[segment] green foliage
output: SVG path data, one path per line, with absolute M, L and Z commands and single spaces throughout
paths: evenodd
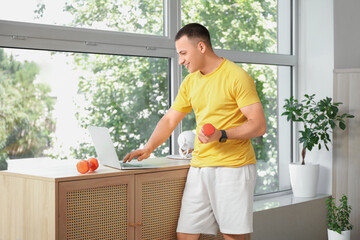
M 331 196 L 326 199 L 326 203 L 328 211 L 327 216 L 327 226 L 329 230 L 335 231 L 341 234 L 342 231 L 350 230 L 354 229 L 352 224 L 350 224 L 350 215 L 352 208 L 348 203 L 348 199 L 346 195 L 342 195 L 342 197 L 340 200 L 340 204 L 337 208 L 334 201 L 336 199 L 332 197 Z
M 65 3 L 64 11 L 71 13 L 74 18 L 70 26 L 83 27 L 99 27 L 102 29 L 106 29 L 125 32 L 129 32 L 149 34 L 163 35 L 163 10 L 164 8 L 162 0 L 149 0 L 145 1 L 137 0 L 124 0 L 120 1 L 108 0 L 72 0 Z
M 72 154 L 75 159 L 86 159 L 90 157 L 88 156 L 96 156 L 96 152 L 94 147 L 93 144 L 85 143 L 80 143 L 78 147 L 73 147 L 71 148 Z
M 7 56 L 2 48 L 0 50 L 0 169 L 6 169 L 6 159 L 32 157 L 37 157 L 42 156 L 43 151 L 50 146 L 51 140 L 50 134 L 54 131 L 54 122 L 51 112 L 53 110 L 54 100 L 49 95 L 50 89 L 48 85 L 41 83 L 36 83 L 35 78 L 39 71 L 37 65 L 33 62 L 20 62 L 15 60 L 13 56 Z
M 34 15 L 35 13 L 34 19 L 39 19 L 43 17 L 44 12 L 46 9 L 46 5 L 43 3 L 37 3 L 37 9 L 34 10 Z
M 182 24 L 184 25 L 192 22 L 196 22 L 208 27 L 211 37 L 213 47 L 223 49 L 250 51 L 277 53 L 277 0 L 266 1 L 250 0 L 235 0 L 230 1 L 216 0 L 211 1 L 199 0 L 182 0 Z
M 287 117 L 287 121 L 299 122 L 303 124 L 303 130 L 299 131 L 300 135 L 299 142 L 303 144 L 302 157 L 302 164 L 305 164 L 306 149 L 310 151 L 317 145 L 320 151 L 322 143 L 328 151 L 329 149 L 327 144 L 331 143 L 330 134 L 331 130 L 335 128 L 338 125 L 343 131 L 346 127 L 345 120 L 347 118 L 354 118 L 354 116 L 346 113 L 340 115 L 338 107 L 341 103 L 333 103 L 331 98 L 327 97 L 316 102 L 314 99 L 316 94 L 311 95 L 305 94 L 305 99 L 300 102 L 300 101 L 291 96 L 289 99 L 285 99 L 286 103 L 284 106 L 285 110 L 281 115 Z
M 110 133 L 113 139 L 119 158 L 123 158 L 127 153 L 146 143 L 157 123 L 169 107 L 168 98 L 168 59 L 162 58 L 130 57 L 121 56 L 99 55 L 75 54 L 74 57 L 78 67 L 92 73 L 91 76 L 81 77 L 78 90 L 84 98 L 87 103 L 85 107 L 81 104 L 77 104 L 79 110 L 77 114 L 77 118 L 82 128 L 86 128 L 91 125 L 100 126 L 104 126 L 110 129 Z M 73 149 L 73 156 L 80 159 L 90 156 L 95 156 L 95 152 L 91 145 L 81 142 L 79 146 Z M 168 142 L 157 149 L 154 153 L 158 157 L 169 153 Z
M 277 159 L 278 154 L 277 145 L 277 104 L 273 104 L 277 102 L 277 66 L 270 66 L 251 64 L 243 64 L 241 65 L 254 79 L 255 83 L 258 94 L 264 109 L 265 117 L 267 125 L 267 131 L 265 135 L 252 139 L 252 144 L 253 144 L 257 159 L 260 160 L 268 161 L 272 159 Z
M 157 123 L 169 107 L 168 96 L 168 59 L 139 57 L 132 57 L 101 55 L 73 54 L 77 67 L 93 74 L 80 77 L 79 90 L 87 103 L 85 107 L 80 103 L 76 103 L 78 110 L 76 116 L 83 129 L 90 125 L 104 126 L 109 128 L 119 157 L 122 158 L 127 153 L 146 143 Z M 136 1 L 89 0 L 72 0 L 65 4 L 64 11 L 71 13 L 74 18 L 70 26 L 85 27 L 98 27 L 111 30 L 149 34 L 163 35 L 163 0 L 149 1 Z M 95 155 L 94 147 L 87 143 L 83 142 L 72 149 L 72 155 L 77 158 L 84 158 Z M 169 153 L 168 141 L 153 153 L 158 156 Z

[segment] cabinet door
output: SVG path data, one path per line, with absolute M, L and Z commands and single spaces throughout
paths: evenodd
M 86 180 L 72 181 L 59 183 L 59 220 L 58 224 L 59 228 L 59 239 L 77 239 L 88 240 L 123 239 L 125 240 L 134 238 L 134 228 L 128 225 L 134 221 L 134 175 L 129 176 L 125 176 L 101 178 Z
M 184 188 L 188 169 L 184 169 L 182 170 L 166 171 L 157 173 L 139 174 L 135 176 L 135 235 L 135 239 L 141 239 L 143 240 L 152 239 L 156 240 L 161 239 L 176 239 L 176 230 L 181 203 Z

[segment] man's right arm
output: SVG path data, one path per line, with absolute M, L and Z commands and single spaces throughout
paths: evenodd
M 180 112 L 170 108 L 166 114 L 161 118 L 147 143 L 144 148 L 136 150 L 132 152 L 127 154 L 122 162 L 130 162 L 133 158 L 137 158 L 138 161 L 142 161 L 144 159 L 148 158 L 154 150 L 168 139 L 176 127 L 180 122 L 188 113 Z

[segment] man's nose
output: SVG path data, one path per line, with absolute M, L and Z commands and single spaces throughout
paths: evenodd
M 183 58 L 179 56 L 179 60 L 177 61 L 179 61 L 179 65 L 183 65 L 184 63 L 184 59 Z

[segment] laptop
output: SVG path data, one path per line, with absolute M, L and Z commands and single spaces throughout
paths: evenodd
M 97 154 L 98 159 L 102 165 L 118 169 L 125 170 L 135 170 L 142 169 L 157 168 L 162 167 L 149 163 L 140 162 L 133 159 L 131 162 L 123 163 L 122 160 L 119 160 L 112 141 L 108 128 L 104 127 L 88 126 L 88 130 L 90 134 Z

